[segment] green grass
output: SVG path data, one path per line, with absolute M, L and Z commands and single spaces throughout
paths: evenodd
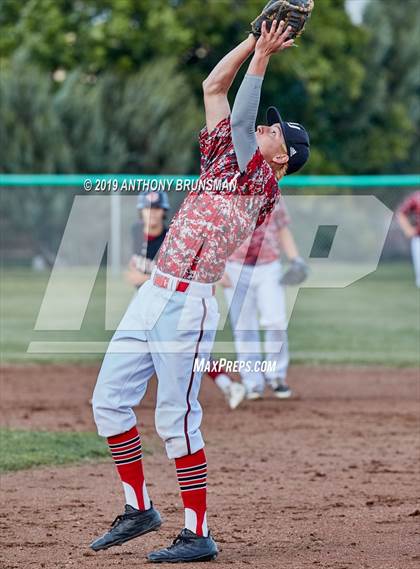
M 0 318 L 1 358 L 2 362 L 21 363 L 36 361 L 47 362 L 67 361 L 86 363 L 97 361 L 101 356 L 97 354 L 51 355 L 40 356 L 26 353 L 30 342 L 39 341 L 85 342 L 89 341 L 100 342 L 108 342 L 113 332 L 105 329 L 105 300 L 106 288 L 105 271 L 100 271 L 93 290 L 81 328 L 76 331 L 57 330 L 51 331 L 40 331 L 34 330 L 37 318 L 50 276 L 48 272 L 37 273 L 27 269 L 1 269 L 1 289 Z M 127 300 L 132 292 L 122 282 L 122 288 Z M 69 290 L 77 286 L 77 276 L 73 282 L 68 282 Z M 66 302 L 65 294 L 61 302 Z
M 0 472 L 15 471 L 43 465 L 63 465 L 71 463 L 78 463 L 88 460 L 95 460 L 108 457 L 109 452 L 104 440 L 99 438 L 95 433 L 64 433 L 40 432 L 0 429 Z
M 300 290 L 295 305 L 289 327 L 289 338 L 292 363 L 326 364 L 381 365 L 393 367 L 412 367 L 420 365 L 420 291 L 415 288 L 412 268 L 410 263 L 382 263 L 374 273 L 345 288 L 309 288 Z M 230 330 L 226 329 L 218 334 L 218 340 L 226 341 L 230 339 Z
M 289 330 L 294 361 L 318 363 L 380 364 L 388 366 L 418 366 L 420 362 L 420 291 L 415 288 L 411 265 L 407 264 L 383 263 L 376 272 L 343 289 L 305 289 L 300 291 Z
M 374 273 L 343 289 L 301 289 L 296 302 L 289 329 L 292 360 L 296 362 L 321 363 L 377 364 L 391 366 L 415 366 L 419 364 L 419 333 L 420 293 L 414 286 L 412 268 L 410 263 L 382 263 Z M 34 273 L 26 269 L 3 269 L 2 274 L 1 305 L 1 324 L 2 362 L 59 361 L 87 362 L 100 360 L 102 354 L 27 354 L 27 348 L 31 341 L 47 341 L 107 342 L 112 332 L 104 330 L 105 292 L 105 278 L 102 270 L 95 285 L 82 326 L 80 331 L 35 331 L 34 326 L 48 281 L 48 273 Z M 117 297 L 118 310 L 128 301 L 131 291 L 122 285 Z M 227 326 L 218 335 L 219 341 L 231 341 L 231 329 Z M 74 281 L 69 287 L 76 286 Z

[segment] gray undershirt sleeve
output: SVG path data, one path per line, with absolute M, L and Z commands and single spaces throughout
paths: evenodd
M 243 172 L 246 168 L 250 160 L 258 147 L 255 131 L 255 124 L 257 116 L 260 99 L 261 88 L 263 81 L 263 77 L 259 76 L 246 74 L 239 89 L 234 103 L 231 117 L 232 137 L 234 147 L 240 171 Z

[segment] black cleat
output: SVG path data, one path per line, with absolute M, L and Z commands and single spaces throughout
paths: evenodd
M 172 545 L 167 548 L 150 553 L 147 558 L 150 562 L 159 563 L 174 563 L 197 562 L 204 562 L 216 559 L 218 552 L 217 545 L 209 533 L 209 537 L 201 537 L 185 528 L 174 541 Z
M 273 391 L 275 396 L 280 399 L 287 399 L 292 396 L 292 392 L 290 388 L 287 383 L 285 378 L 275 378 L 277 379 L 269 380 L 269 384 Z
M 287 399 L 291 397 L 292 396 L 292 392 L 290 388 L 286 383 L 282 383 L 277 386 L 277 387 L 273 389 L 274 393 L 275 396 L 280 399 Z
M 129 505 L 125 505 L 125 510 L 124 514 L 117 516 L 111 526 L 110 530 L 101 537 L 92 542 L 89 546 L 95 551 L 104 550 L 116 545 L 120 545 L 132 539 L 159 529 L 162 522 L 161 517 L 158 511 L 154 509 L 152 504 L 150 509 L 143 511 L 138 510 Z

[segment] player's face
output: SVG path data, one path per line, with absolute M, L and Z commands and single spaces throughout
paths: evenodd
M 151 230 L 155 230 L 159 228 L 163 227 L 163 221 L 165 210 L 161 208 L 145 208 L 141 210 L 141 214 L 142 218 L 146 231 Z
M 256 130 L 256 136 L 258 145 L 261 152 L 266 161 L 270 164 L 274 162 L 279 165 L 286 163 L 288 159 L 287 150 L 282 130 L 279 123 L 277 123 L 270 126 L 263 125 L 259 125 Z

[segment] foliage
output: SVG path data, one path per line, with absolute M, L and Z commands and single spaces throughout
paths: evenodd
M 73 168 L 72 156 L 66 140 L 66 136 L 59 118 L 54 108 L 52 83 L 39 69 L 25 65 L 18 57 L 12 66 L 2 71 L 2 79 L 0 83 L 0 140 L 4 142 L 0 156 L 0 171 L 7 172 L 29 173 L 35 171 L 47 173 L 56 172 L 70 172 Z
M 190 166 L 197 136 L 192 136 L 198 129 L 201 119 L 192 93 L 182 74 L 176 71 L 173 61 L 168 59 L 144 65 L 140 71 L 121 80 L 117 75 L 103 74 L 93 81 L 80 71 L 75 71 L 55 89 L 52 78 L 17 57 L 5 72 L 0 85 L 0 139 L 6 141 L 0 156 L 0 172 L 10 173 L 53 172 L 64 172 L 186 173 Z M 36 252 L 42 254 L 49 263 L 52 259 L 60 241 L 60 229 L 65 223 L 76 189 L 58 192 L 56 188 L 42 187 L 2 191 L 1 200 L 3 222 L 12 233 L 23 232 L 30 235 Z
M 105 74 L 93 79 L 79 71 L 72 72 L 64 82 L 54 89 L 52 79 L 37 69 L 17 59 L 5 70 L 0 86 L 0 139 L 7 141 L 0 158 L 0 172 L 101 172 L 184 173 L 188 169 L 195 140 L 191 136 L 199 127 L 201 118 L 192 93 L 181 73 L 176 71 L 174 63 L 170 58 L 144 65 L 140 71 L 125 78 L 112 74 Z
M 392 0 L 371 1 L 365 15 L 365 26 L 370 32 L 369 46 L 365 53 L 364 62 L 366 73 L 363 89 L 363 95 L 355 112 L 353 144 L 348 153 L 348 167 L 356 161 L 364 164 L 363 171 L 367 173 L 385 172 L 390 173 L 418 172 L 420 168 L 420 156 L 418 150 L 420 142 L 420 65 L 419 48 L 420 26 L 420 5 L 417 0 L 405 0 L 404 7 L 399 3 Z
M 80 2 L 65 0 L 3 0 L 0 7 L 0 22 L 3 32 L 0 37 L 1 62 L 5 68 L 12 66 L 17 53 L 22 60 L 42 68 L 47 91 L 51 90 L 50 77 L 70 76 L 63 86 L 56 82 L 55 88 L 62 96 L 58 99 L 73 151 L 71 158 L 77 171 L 134 171 L 141 168 L 154 173 L 166 172 L 197 171 L 197 159 L 188 161 L 190 145 L 195 143 L 197 119 L 192 117 L 201 98 L 201 82 L 221 57 L 245 36 L 250 22 L 264 3 L 256 0 L 222 0 L 206 2 L 187 0 L 87 0 Z M 379 173 L 392 171 L 409 172 L 418 168 L 419 81 L 420 76 L 417 40 L 419 36 L 420 6 L 417 0 L 405 0 L 404 9 L 394 0 L 371 1 L 368 7 L 363 27 L 353 24 L 345 9 L 345 0 L 318 0 L 299 46 L 273 59 L 265 81 L 261 107 L 277 103 L 285 117 L 303 122 L 312 135 L 312 157 L 305 171 L 309 173 Z M 44 172 L 53 165 L 41 159 L 35 170 Z M 23 172 L 27 164 L 14 161 L 8 167 Z M 171 138 L 174 133 L 183 138 L 174 145 Z M 184 109 L 186 102 L 195 108 L 191 114 Z M 163 155 L 168 149 L 177 148 L 171 157 Z
M 165 59 L 144 65 L 140 71 L 125 78 L 109 73 L 99 76 L 93 83 L 80 71 L 72 73 L 57 91 L 54 98 L 56 109 L 63 123 L 74 156 L 76 172 L 170 173 L 184 173 L 188 170 L 195 141 L 191 135 L 199 126 L 200 118 L 194 98 L 182 74 L 176 71 L 173 60 Z
M 61 119 L 54 106 L 54 94 L 52 82 L 45 78 L 45 74 L 35 67 L 26 65 L 18 57 L 12 66 L 3 72 L 0 84 L 0 140 L 3 141 L 0 156 L 0 172 L 10 173 L 55 172 L 73 172 L 75 165 L 74 160 Z M 2 241 L 8 239 L 9 234 L 30 234 L 33 243 L 34 253 L 42 254 L 48 263 L 52 262 L 52 252 L 56 250 L 60 237 L 60 232 L 75 192 L 59 193 L 53 188 L 16 189 L 12 192 L 4 190 L 0 194 L 2 215 Z
M 24 50 L 30 60 L 50 71 L 59 68 L 69 69 L 80 68 L 92 74 L 111 71 L 133 72 L 151 58 L 172 56 L 187 59 L 193 55 L 195 46 L 199 47 L 201 42 L 215 46 L 226 43 L 226 32 L 248 6 L 248 15 L 254 14 L 257 3 L 229 0 L 221 0 L 209 2 L 198 2 L 194 0 L 154 0 L 153 4 L 148 0 L 85 0 L 81 3 L 67 0 L 22 0 L 18 9 L 15 0 L 3 0 L 0 14 L 0 23 L 4 30 L 0 43 L 0 52 L 6 60 L 18 49 Z
M 373 364 L 415 367 L 419 362 L 418 337 L 418 313 L 414 308 L 418 302 L 418 295 L 410 262 L 388 263 L 382 262 L 374 273 L 345 288 L 308 288 L 300 290 L 293 312 L 289 330 L 292 341 L 291 350 L 292 362 Z M 104 320 L 106 285 L 104 270 L 100 270 L 81 330 L 77 331 L 33 331 L 39 309 L 48 282 L 49 272 L 35 273 L 26 269 L 2 269 L 2 296 L 8 301 L 1 303 L 2 341 L 1 351 L 3 362 L 12 361 L 17 363 L 70 361 L 75 362 L 92 362 L 93 358 L 100 360 L 103 354 L 26 354 L 29 341 L 75 342 L 102 342 L 105 348 L 112 332 L 104 329 Z M 217 341 L 225 343 L 233 342 L 228 319 L 226 325 L 218 332 Z M 222 313 L 227 310 L 220 290 L 219 304 Z M 68 285 L 70 292 L 78 285 L 76 276 Z M 127 293 L 127 285 L 121 279 L 121 296 Z M 223 357 L 232 358 L 232 353 L 222 353 Z

